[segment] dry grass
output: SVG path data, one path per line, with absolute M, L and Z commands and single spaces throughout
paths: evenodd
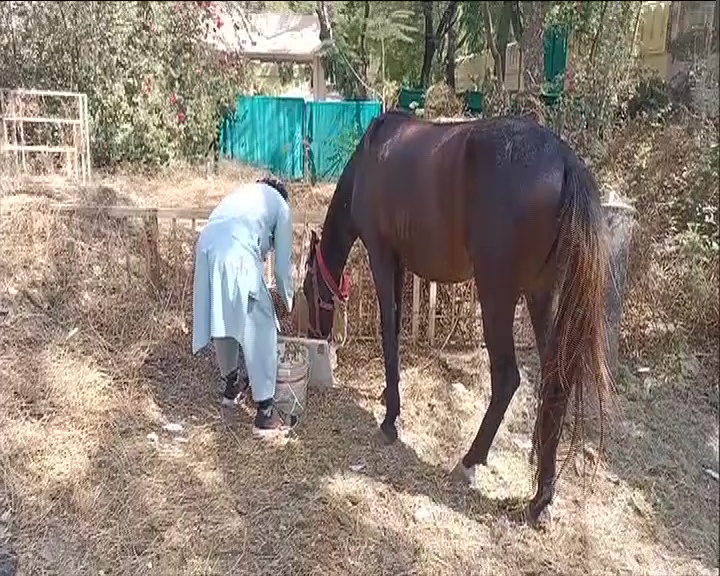
M 255 180 L 267 172 L 233 162 L 221 161 L 218 165 L 217 174 L 208 173 L 204 167 L 179 166 L 162 170 L 152 174 L 125 172 L 108 173 L 99 170 L 94 173 L 92 186 L 84 188 L 71 186 L 62 178 L 51 179 L 27 177 L 15 182 L 15 199 L 23 201 L 45 197 L 64 202 L 85 202 L 104 205 L 125 205 L 145 207 L 183 207 L 212 208 L 239 183 Z M 316 220 L 322 221 L 326 206 L 334 190 L 334 183 L 319 183 L 313 186 L 299 182 L 288 185 L 291 203 L 296 213 L 307 212 Z M 12 200 L 7 198 L 6 203 Z
M 0 404 L 0 554 L 18 555 L 20 574 L 168 574 L 564 574 L 714 574 L 718 568 L 718 489 L 702 467 L 718 468 L 717 409 L 690 386 L 676 387 L 670 382 L 684 377 L 698 389 L 715 375 L 701 364 L 684 373 L 655 371 L 648 376 L 629 376 L 620 416 L 613 426 L 609 455 L 590 494 L 572 469 L 561 479 L 551 532 L 543 533 L 510 523 L 503 511 L 507 504 L 530 494 L 529 440 L 534 404 L 531 384 L 524 385 L 512 404 L 473 492 L 455 483 L 446 473 L 469 445 L 490 395 L 486 352 L 444 351 L 428 365 L 428 351 L 402 350 L 400 442 L 391 447 L 379 446 L 374 437 L 382 410 L 375 399 L 382 388 L 382 363 L 378 347 L 355 344 L 339 353 L 338 388 L 310 393 L 308 410 L 295 438 L 278 446 L 259 443 L 250 436 L 250 415 L 242 411 L 234 415 L 218 409 L 219 383 L 211 355 L 190 356 L 190 287 L 192 235 L 187 231 L 173 241 L 162 236 L 163 282 L 158 295 L 147 291 L 138 229 L 112 221 L 50 216 L 38 204 L 0 219 Z M 537 361 L 532 354 L 520 357 L 525 381 L 536 378 Z
M 543 534 L 509 522 L 504 510 L 531 494 L 529 454 L 537 363 L 534 351 L 519 350 L 524 381 L 495 440 L 488 467 L 479 471 L 476 490 L 466 491 L 446 474 L 471 443 L 490 394 L 486 351 L 467 350 L 480 334 L 466 303 L 438 322 L 438 342 L 442 344 L 457 317 L 464 319 L 446 351 L 402 349 L 400 444 L 381 447 L 374 436 L 383 411 L 376 399 L 384 384 L 379 346 L 354 341 L 339 353 L 338 388 L 310 393 L 306 415 L 295 438 L 284 444 L 266 446 L 250 436 L 251 414 L 218 409 L 219 380 L 211 355 L 190 356 L 192 233 L 182 227 L 174 237 L 161 229 L 162 283 L 158 293 L 148 291 L 140 229 L 133 224 L 98 218 L 55 217 L 46 211 L 46 198 L 154 206 L 211 206 L 237 182 L 256 177 L 259 173 L 224 164 L 214 179 L 188 169 L 155 176 L 101 175 L 100 185 L 84 191 L 63 189 L 15 195 L 24 210 L 0 217 L 0 435 L 0 575 L 7 557 L 19 557 L 19 574 L 334 574 L 564 574 L 704 575 L 718 573 L 718 484 L 703 469 L 718 470 L 717 292 L 710 291 L 712 266 L 689 271 L 678 253 L 663 251 L 667 214 L 659 201 L 694 151 L 676 127 L 655 140 L 674 143 L 674 156 L 656 144 L 638 158 L 631 178 L 623 166 L 601 177 L 626 182 L 625 195 L 640 197 L 641 219 L 633 247 L 628 310 L 624 324 L 620 408 L 611 429 L 607 456 L 589 493 L 571 466 L 561 478 L 551 531 Z M 292 203 L 323 214 L 333 186 L 291 187 Z M 688 333 L 683 347 L 643 331 L 671 320 Z M 361 251 L 353 250 L 353 297 L 374 310 L 374 292 L 358 285 Z M 644 148 L 631 140 L 617 144 L 619 158 Z M 452 311 L 450 290 L 437 291 L 443 309 Z M 372 331 L 372 312 L 352 323 Z M 421 332 L 426 330 L 427 298 L 423 297 Z M 405 302 L 411 301 L 412 281 L 408 277 Z M 533 338 L 521 328 L 517 340 Z

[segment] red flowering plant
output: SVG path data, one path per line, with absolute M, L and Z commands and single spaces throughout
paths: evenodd
M 211 43 L 207 41 L 212 34 L 217 34 L 225 24 L 226 15 L 221 14 L 218 3 L 202 2 L 180 2 L 172 22 L 177 31 L 173 36 L 181 40 L 175 47 L 174 61 L 175 70 L 183 72 L 173 74 L 171 80 L 174 98 L 171 111 L 179 136 L 184 155 L 192 157 L 205 153 L 210 142 L 214 138 L 221 119 L 233 106 L 237 94 L 241 91 L 244 78 L 242 65 L 236 61 L 231 66 L 224 62 L 230 60 L 226 55 L 217 52 Z M 181 33 L 189 29 L 193 30 L 193 34 Z

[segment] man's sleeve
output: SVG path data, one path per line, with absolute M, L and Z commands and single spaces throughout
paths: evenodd
M 288 312 L 291 311 L 292 303 L 293 291 L 291 271 L 292 245 L 292 224 L 290 208 L 285 201 L 279 203 L 280 207 L 278 213 L 274 236 L 275 258 L 274 268 L 275 280 L 278 292 L 282 298 Z

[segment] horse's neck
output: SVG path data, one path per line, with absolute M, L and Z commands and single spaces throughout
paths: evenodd
M 350 209 L 351 201 L 350 195 L 352 187 L 340 182 L 328 209 L 322 231 L 320 245 L 322 255 L 329 272 L 335 281 L 339 282 L 353 244 L 357 236 L 353 231 Z

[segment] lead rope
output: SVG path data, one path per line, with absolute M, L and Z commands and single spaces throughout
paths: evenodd
M 341 347 L 343 347 L 347 341 L 347 309 L 344 303 L 343 303 L 335 296 L 333 296 L 333 340 Z M 341 329 L 337 329 L 340 324 Z

